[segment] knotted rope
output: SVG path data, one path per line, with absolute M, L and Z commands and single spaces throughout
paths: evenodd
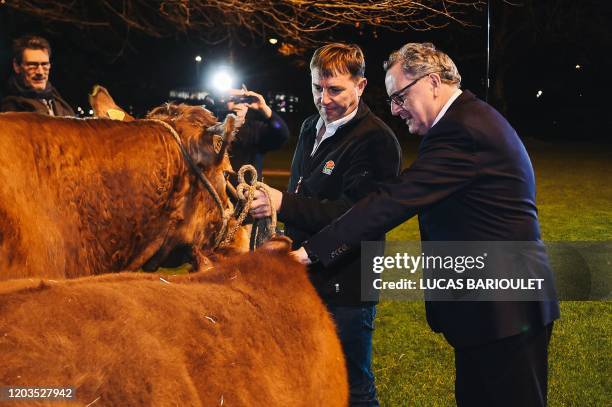
M 241 167 L 238 173 L 238 184 L 236 191 L 238 198 L 244 202 L 241 209 L 235 225 L 229 229 L 223 241 L 221 242 L 220 247 L 228 245 L 232 240 L 236 231 L 243 223 L 251 207 L 256 190 L 261 190 L 268 199 L 268 203 L 271 209 L 271 216 L 270 222 L 266 229 L 264 236 L 257 236 L 257 240 L 261 241 L 266 240 L 274 236 L 276 230 L 277 220 L 276 212 L 272 205 L 269 187 L 265 184 L 257 180 L 257 171 L 253 166 L 248 164 Z M 247 172 L 250 176 L 250 181 L 248 182 L 244 179 Z M 252 228 L 257 228 L 255 223 Z
M 149 120 L 160 124 L 168 130 L 177 143 L 182 156 L 196 177 L 205 187 L 212 197 L 222 216 L 222 225 L 215 239 L 213 250 L 227 246 L 233 239 L 236 232 L 242 225 L 250 209 L 256 189 L 263 191 L 267 198 L 271 211 L 271 221 L 263 237 L 256 237 L 261 243 L 275 235 L 277 221 L 276 214 L 271 201 L 269 187 L 264 183 L 257 181 L 257 170 L 251 165 L 245 165 L 241 167 L 238 173 L 238 178 L 239 184 L 236 191 L 239 200 L 246 201 L 241 210 L 236 223 L 228 230 L 229 220 L 236 213 L 231 207 L 225 208 L 216 190 L 206 176 L 195 164 L 188 153 L 175 129 L 169 124 L 161 120 L 155 119 L 149 119 Z M 251 180 L 249 184 L 245 180 L 245 172 L 251 174 Z

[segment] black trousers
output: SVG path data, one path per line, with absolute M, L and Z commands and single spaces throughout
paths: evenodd
M 458 407 L 477 407 L 481 406 L 510 407 L 542 407 L 547 405 L 548 347 L 553 327 L 552 323 L 546 326 L 534 328 L 524 333 L 472 348 L 460 349 L 455 349 L 455 363 L 456 369 L 455 396 Z

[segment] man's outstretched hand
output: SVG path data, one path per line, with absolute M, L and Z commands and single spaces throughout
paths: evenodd
M 290 252 L 290 255 L 297 261 L 302 264 L 307 265 L 311 264 L 311 262 L 308 256 L 304 247 L 300 247 L 300 248 L 294 251 Z

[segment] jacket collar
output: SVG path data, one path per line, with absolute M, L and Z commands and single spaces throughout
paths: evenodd
M 476 99 L 476 96 L 470 91 L 466 89 L 462 89 L 462 92 L 460 96 L 452 103 L 447 112 L 447 113 L 455 109 L 460 105 Z
M 361 97 L 359 103 L 357 110 L 357 112 L 354 118 L 341 126 L 338 130 L 339 131 L 344 128 L 351 127 L 353 126 L 370 113 L 370 110 L 366 103 L 363 100 Z M 321 115 L 317 114 L 312 116 L 311 117 L 311 121 L 308 125 L 308 131 L 316 131 L 316 125 Z
M 462 93 L 458 96 L 450 106 L 443 117 L 423 136 L 421 138 L 418 149 L 420 150 L 430 136 L 430 135 L 435 134 L 436 130 L 442 127 L 441 124 L 443 124 L 446 119 L 447 121 L 451 115 L 461 106 L 466 103 L 476 100 L 476 97 L 473 93 L 466 89 L 462 89 Z
M 7 93 L 10 95 L 33 99 L 55 99 L 55 90 L 50 81 L 48 81 L 45 90 L 39 91 L 30 88 L 25 85 L 19 76 L 13 75 L 8 79 Z
M 462 105 L 466 103 L 470 102 L 476 99 L 476 96 L 471 92 L 469 90 L 463 89 L 461 94 L 454 100 L 448 108 L 446 112 L 435 125 L 430 128 L 430 129 L 424 137 L 427 137 L 430 133 L 435 132 L 436 127 L 439 123 L 443 122 L 451 116 L 454 111 Z

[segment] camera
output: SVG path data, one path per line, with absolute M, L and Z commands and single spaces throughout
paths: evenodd
M 258 98 L 254 96 L 240 95 L 232 95 L 228 96 L 222 96 L 216 99 L 215 103 L 224 104 L 229 102 L 240 103 L 248 103 L 246 104 L 254 103 L 258 101 Z
M 254 96 L 240 95 L 230 95 L 218 96 L 213 98 L 211 95 L 207 95 L 204 101 L 205 106 L 214 113 L 218 120 L 222 121 L 229 113 L 233 112 L 227 109 L 227 102 L 233 102 L 237 104 L 242 103 L 254 103 L 258 101 L 258 98 Z

